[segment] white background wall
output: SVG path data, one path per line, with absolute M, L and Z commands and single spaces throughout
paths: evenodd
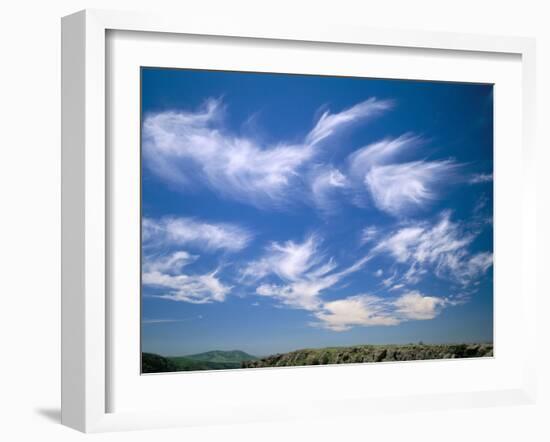
M 250 18 L 269 17 L 274 21 L 345 23 L 382 28 L 399 28 L 535 36 L 538 44 L 538 126 L 540 197 L 539 226 L 540 360 L 540 400 L 536 406 L 504 407 L 490 409 L 428 412 L 373 416 L 360 421 L 347 419 L 319 422 L 294 422 L 288 423 L 95 435 L 93 440 L 112 441 L 163 439 L 196 441 L 211 440 L 239 441 L 390 440 L 518 440 L 527 441 L 550 440 L 550 389 L 549 326 L 546 317 L 550 307 L 544 262 L 549 226 L 547 170 L 549 139 L 546 129 L 549 120 L 550 38 L 550 15 L 543 0 L 495 1 L 387 0 L 374 2 L 340 0 L 336 2 L 285 0 L 260 1 L 232 0 L 171 1 L 161 0 L 55 0 L 51 1 L 13 0 L 2 4 L 0 11 L 0 208 L 0 439 L 8 441 L 45 439 L 63 441 L 83 440 L 86 436 L 59 426 L 60 283 L 60 17 L 86 7 L 134 10 L 168 10 L 174 13 L 226 16 L 244 15 Z

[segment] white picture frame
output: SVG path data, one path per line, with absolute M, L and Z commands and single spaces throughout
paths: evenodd
M 465 407 L 534 402 L 536 396 L 535 367 L 534 359 L 536 302 L 535 264 L 536 256 L 536 189 L 534 169 L 535 43 L 533 39 L 408 31 L 393 31 L 317 25 L 297 26 L 242 21 L 221 23 L 190 17 L 170 17 L 134 13 L 87 10 L 63 18 L 62 25 L 62 350 L 62 424 L 86 432 L 239 422 L 344 414 L 362 415 L 374 410 L 391 412 L 415 409 Z M 522 352 L 522 374 L 520 384 L 500 389 L 476 389 L 459 393 L 433 392 L 423 395 L 341 398 L 329 397 L 325 400 L 312 400 L 307 408 L 276 404 L 271 407 L 240 404 L 229 414 L 208 413 L 199 408 L 192 416 L 178 409 L 149 411 L 109 412 L 108 398 L 111 387 L 108 375 L 111 357 L 108 339 L 110 316 L 108 297 L 109 283 L 109 236 L 108 221 L 112 199 L 109 193 L 106 121 L 108 117 L 106 72 L 107 54 L 106 36 L 108 31 L 133 31 L 169 34 L 248 38 L 290 42 L 335 43 L 342 45 L 367 45 L 381 48 L 426 49 L 477 53 L 481 57 L 490 53 L 515 55 L 521 57 L 522 92 L 522 119 L 516 123 L 521 129 L 522 186 L 521 193 L 521 227 L 512 233 L 521 237 L 521 325 L 526 342 Z

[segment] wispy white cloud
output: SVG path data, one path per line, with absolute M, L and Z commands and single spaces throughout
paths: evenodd
M 444 213 L 438 223 L 431 225 L 426 223 L 405 227 L 385 237 L 365 256 L 348 267 L 340 268 L 333 258 L 328 256 L 321 248 L 322 241 L 318 235 L 310 235 L 302 242 L 272 243 L 261 258 L 248 264 L 242 271 L 242 278 L 256 285 L 255 294 L 277 300 L 279 305 L 309 311 L 316 321 L 310 324 L 339 332 L 358 326 L 394 326 L 406 321 L 434 319 L 445 307 L 456 305 L 458 301 L 424 294 L 419 291 L 408 288 L 408 284 L 427 271 L 425 266 L 441 270 L 443 266 L 454 266 L 446 261 L 451 256 L 459 256 L 460 264 L 452 268 L 461 270 L 456 278 L 467 282 L 481 271 L 486 271 L 491 262 L 490 255 L 477 254 L 467 258 L 461 252 L 472 241 L 468 238 L 462 240 L 463 233 L 451 222 L 449 213 Z M 389 253 L 400 264 L 406 265 L 409 270 L 400 276 L 396 269 L 382 283 L 387 291 L 385 296 L 370 294 L 362 294 L 329 301 L 324 297 L 325 291 L 345 281 L 346 277 L 362 269 L 372 258 L 381 253 Z M 381 277 L 385 274 L 379 268 L 375 275 Z M 402 293 L 396 297 L 391 292 Z
M 186 322 L 191 321 L 197 319 L 202 319 L 202 315 L 197 315 L 197 316 L 180 319 L 165 319 L 161 318 L 155 319 L 144 319 L 140 322 L 144 325 L 151 325 L 162 324 L 171 323 Z
M 193 262 L 198 258 L 196 255 L 192 255 L 185 251 L 178 251 L 168 255 L 161 255 L 154 258 L 146 255 L 143 264 L 143 271 L 146 273 L 155 272 L 171 274 L 175 274 L 181 271 L 186 266 Z
M 155 297 L 171 300 L 200 304 L 215 302 L 223 302 L 231 291 L 232 287 L 222 282 L 218 274 L 221 267 L 209 271 L 193 272 L 188 267 L 200 259 L 200 255 L 190 253 L 180 247 L 190 247 L 202 252 L 211 252 L 215 251 L 236 252 L 246 247 L 252 238 L 251 233 L 242 227 L 228 223 L 211 223 L 192 218 L 178 217 L 165 217 L 160 219 L 144 218 L 142 222 L 143 255 L 142 270 L 142 285 L 155 289 Z
M 447 263 L 448 269 L 442 269 L 445 271 L 454 272 L 462 283 L 472 282 L 470 281 L 479 282 L 475 280 L 487 272 L 487 271 L 493 264 L 493 254 L 489 252 L 480 252 L 468 257 L 466 255 L 461 262 L 460 259 L 451 260 Z
M 395 271 L 393 271 L 389 276 L 383 279 L 381 283 L 384 287 L 388 288 L 392 286 L 398 277 L 397 272 Z
M 405 284 L 401 283 L 397 284 L 396 284 L 389 288 L 390 291 L 394 291 L 399 290 L 405 287 Z
M 421 209 L 438 197 L 438 188 L 456 172 L 459 166 L 452 160 L 430 161 L 422 160 L 402 162 L 402 159 L 413 152 L 415 148 L 423 142 L 422 138 L 411 134 L 406 134 L 396 138 L 387 138 L 364 147 L 351 154 L 348 159 L 350 173 L 356 181 L 365 187 L 377 208 L 394 216 L 408 215 L 411 211 Z
M 327 279 L 320 279 L 315 281 L 307 281 L 309 280 L 298 281 L 288 284 L 262 284 L 256 288 L 256 294 L 261 296 L 270 297 L 276 299 L 284 305 L 289 307 L 313 311 L 318 309 L 321 304 L 319 295 L 322 290 L 329 287 L 335 283 Z
M 469 248 L 476 236 L 477 232 L 465 230 L 461 224 L 453 222 L 449 211 L 444 211 L 434 224 L 423 222 L 412 224 L 401 228 L 386 237 L 375 246 L 374 252 L 384 252 L 390 254 L 398 263 L 409 266 L 401 280 L 410 283 L 415 283 L 430 270 L 438 277 L 450 279 L 463 285 L 468 285 L 484 274 L 492 266 L 492 254 L 488 252 L 470 253 Z M 389 286 L 398 279 L 394 277 L 389 282 Z
M 386 112 L 394 104 L 373 98 L 337 113 L 325 112 L 302 141 L 265 144 L 252 135 L 244 136 L 227 131 L 224 122 L 224 106 L 220 100 L 208 100 L 198 112 L 163 112 L 146 116 L 143 126 L 143 152 L 150 169 L 164 180 L 181 187 L 207 186 L 220 195 L 261 208 L 287 206 L 296 194 L 308 193 L 311 201 L 324 212 L 334 210 L 336 193 L 362 192 L 381 211 L 400 217 L 427 206 L 439 197 L 442 183 L 459 169 L 453 160 L 425 161 L 408 158 L 423 140 L 412 134 L 382 140 L 359 149 L 340 168 L 317 161 L 328 139 L 357 122 Z M 310 235 L 302 242 L 272 242 L 260 258 L 247 264 L 241 271 L 241 283 L 254 284 L 256 295 L 273 298 L 280 305 L 309 311 L 323 327 L 341 332 L 355 326 L 394 325 L 410 320 L 432 319 L 445 307 L 453 304 L 448 299 L 426 295 L 409 289 L 428 273 L 460 283 L 465 288 L 475 283 L 492 266 L 492 254 L 488 252 L 470 253 L 469 248 L 476 234 L 451 221 L 449 212 L 445 212 L 436 223 L 421 222 L 405 224 L 386 237 L 374 226 L 365 227 L 361 234 L 361 243 L 377 243 L 366 256 L 343 268 L 323 249 L 320 235 Z M 143 219 L 144 260 L 142 278 L 143 284 L 156 289 L 160 298 L 200 304 L 224 301 L 233 289 L 219 278 L 220 268 L 198 273 L 189 272 L 189 266 L 201 257 L 178 248 L 181 247 L 199 253 L 216 251 L 237 252 L 247 247 L 253 236 L 251 231 L 235 224 L 206 222 L 193 218 Z M 363 268 L 370 259 L 383 252 L 396 261 L 388 270 L 374 272 L 389 295 L 385 297 L 363 294 L 326 302 L 322 295 L 347 277 Z M 492 180 L 492 176 L 480 174 L 470 177 L 471 184 Z
M 317 144 L 357 121 L 377 115 L 391 107 L 390 102 L 372 98 L 334 115 L 326 111 L 303 141 L 295 143 L 283 141 L 267 145 L 251 136 L 245 137 L 229 132 L 224 126 L 224 106 L 220 100 L 209 99 L 198 112 L 172 111 L 146 115 L 143 125 L 143 151 L 146 165 L 158 176 L 176 186 L 188 189 L 198 185 L 205 185 L 223 196 L 262 208 L 286 206 L 298 187 L 302 185 L 300 173 L 319 152 Z
M 406 163 L 375 166 L 365 176 L 365 183 L 377 208 L 392 215 L 399 216 L 423 207 L 437 198 L 437 184 L 448 178 L 456 168 L 456 164 L 451 161 L 415 161 Z
M 177 253 L 164 257 L 156 258 L 146 257 L 143 265 L 142 280 L 142 285 L 160 289 L 161 293 L 154 296 L 159 298 L 198 304 L 203 304 L 215 302 L 224 302 L 232 287 L 226 285 L 217 277 L 218 269 L 208 273 L 202 274 L 187 274 L 183 272 L 181 267 L 171 267 L 168 272 L 163 263 L 178 261 L 174 256 Z M 181 266 L 186 265 L 182 262 Z
M 312 172 L 310 182 L 312 196 L 315 205 L 325 212 L 330 212 L 335 209 L 334 194 L 339 190 L 346 189 L 350 184 L 348 178 L 338 169 L 330 167 L 318 167 Z
M 380 233 L 378 228 L 374 226 L 370 226 L 364 228 L 361 233 L 361 243 L 364 244 L 369 243 L 376 239 Z
M 374 98 L 370 98 L 338 113 L 333 114 L 328 111 L 324 112 L 321 117 L 306 138 L 306 143 L 314 145 L 331 136 L 348 126 L 358 121 L 381 114 L 393 107 L 393 102 L 389 100 L 381 100 Z
M 402 281 L 409 285 L 413 285 L 419 283 L 424 276 L 428 274 L 428 270 L 419 263 L 417 262 L 413 262 L 401 278 Z
M 192 245 L 202 250 L 225 250 L 234 252 L 241 250 L 247 246 L 251 240 L 253 236 L 250 231 L 235 224 L 227 223 L 215 223 L 207 222 L 192 218 L 180 217 L 166 217 L 159 219 L 144 218 L 142 222 L 142 231 L 144 247 Z
M 224 108 L 220 100 L 209 100 L 202 110 L 195 112 L 163 112 L 146 116 L 143 125 L 143 151 L 147 166 L 160 177 L 184 188 L 191 188 L 198 185 L 205 185 L 223 196 L 259 206 L 284 203 L 285 189 L 297 179 L 298 171 L 314 154 L 314 149 L 310 145 L 281 143 L 270 146 L 262 146 L 258 140 L 241 137 L 224 130 L 223 121 Z
M 142 269 L 142 285 L 158 289 L 162 292 L 155 296 L 160 298 L 199 304 L 224 301 L 232 287 L 224 285 L 217 276 L 217 270 L 203 274 L 191 274 L 184 268 L 200 257 L 192 255 L 185 251 L 178 251 L 167 254 L 144 255 Z
M 394 326 L 410 320 L 426 320 L 435 318 L 447 304 L 446 300 L 442 298 L 424 295 L 417 291 L 406 293 L 395 299 L 390 299 L 367 294 L 357 295 L 334 301 L 324 303 L 321 309 L 313 314 L 321 322 L 313 324 L 335 331 L 345 331 L 357 326 L 365 327 L 370 326 Z
M 326 254 L 320 250 L 321 239 L 316 235 L 310 235 L 301 243 L 289 241 L 282 244 L 272 243 L 268 248 L 265 255 L 259 260 L 251 262 L 243 269 L 242 274 L 243 279 L 258 281 L 271 275 L 275 276 L 280 280 L 276 283 L 265 282 L 256 287 L 256 294 L 276 299 L 286 306 L 313 311 L 319 308 L 321 304 L 320 296 L 323 291 L 335 285 L 346 276 L 361 269 L 371 257 L 369 256 L 363 257 L 348 267 L 337 270 L 338 265 L 333 258 L 327 258 Z
M 411 133 L 407 133 L 396 138 L 386 138 L 363 147 L 353 152 L 348 158 L 350 173 L 360 181 L 363 181 L 366 174 L 372 167 L 395 163 L 398 158 L 402 158 L 404 154 L 409 153 L 422 142 L 422 138 Z
M 475 174 L 470 177 L 468 181 L 468 183 L 473 184 L 477 184 L 489 182 L 493 181 L 493 174 L 487 174 L 481 173 L 479 174 Z
M 170 319 L 143 319 L 142 322 L 143 325 L 159 324 L 168 323 L 179 322 L 178 320 Z
M 249 263 L 241 274 L 246 277 L 251 277 L 257 281 L 270 273 L 274 273 L 282 279 L 291 281 L 295 281 L 299 279 L 314 267 L 318 266 L 324 258 L 319 252 L 320 238 L 316 235 L 310 235 L 301 243 L 297 243 L 293 241 L 287 241 L 281 244 L 276 242 L 271 243 L 268 247 L 265 254 L 260 260 Z M 330 263 L 329 267 L 333 267 L 334 263 Z

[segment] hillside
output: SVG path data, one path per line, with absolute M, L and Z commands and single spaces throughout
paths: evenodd
M 175 357 L 166 357 L 149 353 L 142 353 L 142 373 L 154 373 L 184 371 L 214 370 L 244 368 L 278 367 L 334 364 L 403 361 L 464 358 L 489 357 L 493 356 L 493 344 L 409 344 L 407 345 L 365 345 L 345 347 L 330 347 L 318 349 L 304 349 L 282 354 L 276 354 L 259 359 L 242 351 L 211 351 L 198 354 Z
M 366 345 L 347 347 L 330 347 L 319 349 L 304 349 L 282 354 L 273 355 L 253 361 L 244 361 L 241 366 L 247 368 L 296 366 L 353 363 L 421 360 L 484 357 L 493 356 L 493 344 L 444 344 L 438 345 L 410 344 L 408 345 Z
M 177 366 L 173 362 L 166 358 L 162 356 L 155 354 L 143 352 L 142 355 L 142 373 L 155 373 L 170 372 L 177 371 Z
M 217 362 L 196 360 L 183 356 L 185 357 L 171 357 L 167 359 L 174 364 L 177 369 L 173 371 L 186 371 L 205 370 L 209 370 L 232 369 L 241 367 L 241 361 L 231 362 Z
M 184 371 L 213 370 L 241 368 L 243 361 L 254 360 L 258 358 L 238 350 L 233 351 L 211 351 L 198 354 L 174 357 L 166 357 L 155 354 L 147 353 L 142 353 L 142 373 L 154 373 Z
M 223 351 L 216 350 L 203 353 L 185 356 L 186 358 L 195 360 L 200 361 L 204 361 L 218 363 L 232 363 L 245 361 L 249 360 L 253 360 L 257 359 L 256 357 L 239 350 Z

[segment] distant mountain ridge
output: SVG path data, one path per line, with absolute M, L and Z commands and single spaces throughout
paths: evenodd
M 259 358 L 239 350 L 224 351 L 216 350 L 202 353 L 183 356 L 189 359 L 200 361 L 204 361 L 218 363 L 222 363 L 241 362 L 251 360 L 255 360 Z
M 215 350 L 202 353 L 183 356 L 171 357 L 166 357 L 146 352 L 142 353 L 142 373 L 154 373 L 184 371 L 213 370 L 241 368 L 242 364 L 249 361 L 253 361 L 259 358 L 239 350 L 225 351 Z

